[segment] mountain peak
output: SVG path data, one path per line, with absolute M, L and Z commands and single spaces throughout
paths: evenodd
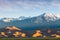
M 57 17 L 52 13 L 44 13 L 41 15 L 39 16 L 44 20 L 45 20 L 49 22 L 49 21 L 53 21 L 57 20 Z
M 54 14 L 50 13 L 43 13 L 43 16 L 56 16 Z

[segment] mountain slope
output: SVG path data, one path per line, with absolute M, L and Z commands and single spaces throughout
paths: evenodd
M 28 18 L 23 20 L 19 20 L 8 22 L 2 22 L 4 21 L 0 20 L 0 28 L 7 26 L 17 26 L 17 27 L 22 29 L 25 30 L 29 30 L 42 29 L 54 29 L 52 28 L 56 29 L 60 28 L 60 19 L 58 19 L 58 17 L 53 14 L 49 13 L 45 13 L 41 15 L 36 17 Z

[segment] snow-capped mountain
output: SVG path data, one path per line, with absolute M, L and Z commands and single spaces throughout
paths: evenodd
M 15 19 L 13 18 L 4 18 L 0 19 L 1 20 L 4 22 L 9 22 Z
M 57 20 L 57 16 L 53 15 L 55 14 L 49 13 L 45 13 L 39 16 L 41 17 L 41 18 L 47 21 L 53 21 Z
M 41 21 L 44 19 L 44 20 L 49 22 L 50 21 L 54 21 L 60 19 L 60 15 L 58 14 L 54 15 L 56 14 L 48 13 L 43 13 L 42 15 L 38 16 L 36 20 L 37 20 L 36 23 L 38 20 Z M 21 16 L 18 18 L 4 18 L 0 19 L 1 20 L 5 22 L 9 22 L 14 21 L 27 19 L 32 17 L 27 17 Z
M 47 21 L 51 20 L 49 21 L 53 21 L 57 19 L 57 18 L 54 14 L 50 13 L 45 13 L 42 15 Z
M 47 28 L 52 28 L 50 29 L 54 28 L 57 29 L 55 28 L 60 28 L 60 18 L 58 18 L 55 14 L 49 13 L 44 13 L 44 14 L 34 17 L 29 18 L 28 16 L 28 18 L 22 17 L 14 19 L 16 18 L 12 19 L 16 21 L 14 21 L 10 22 L 12 21 L 5 23 L 7 22 L 0 21 L 0 29 L 1 27 L 10 26 L 17 26 L 19 28 L 26 30 L 38 29 Z M 22 19 L 23 20 L 18 20 L 18 19 Z
M 16 19 L 21 20 L 23 20 L 28 18 L 32 18 L 30 17 L 20 16 L 20 17 Z
M 0 19 L 1 20 L 4 22 L 9 22 L 13 21 L 22 20 L 29 18 L 30 17 L 26 17 L 22 16 L 18 18 L 4 18 Z
M 58 20 L 58 17 L 55 15 L 51 13 L 45 13 L 37 17 L 36 21 L 34 22 L 36 23 L 40 22 L 41 23 L 45 21 L 46 22 L 54 21 Z

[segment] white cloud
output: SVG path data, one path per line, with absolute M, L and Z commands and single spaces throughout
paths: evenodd
M 60 1 L 58 0 L 53 0 L 49 2 L 50 1 L 44 0 L 30 0 L 32 1 L 28 0 L 0 0 L 0 7 L 7 10 L 8 8 L 8 10 L 17 9 L 17 10 L 21 8 L 28 9 L 33 7 L 34 9 L 34 7 L 47 6 L 60 6 Z

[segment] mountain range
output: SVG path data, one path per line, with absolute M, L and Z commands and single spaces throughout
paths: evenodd
M 48 13 L 42 13 L 44 14 L 34 17 L 24 17 L 24 16 L 17 18 L 4 18 L 0 19 L 0 28 L 2 28 L 8 26 L 15 26 L 23 30 L 29 30 L 42 29 L 60 29 L 60 16 L 54 15 L 56 14 Z

